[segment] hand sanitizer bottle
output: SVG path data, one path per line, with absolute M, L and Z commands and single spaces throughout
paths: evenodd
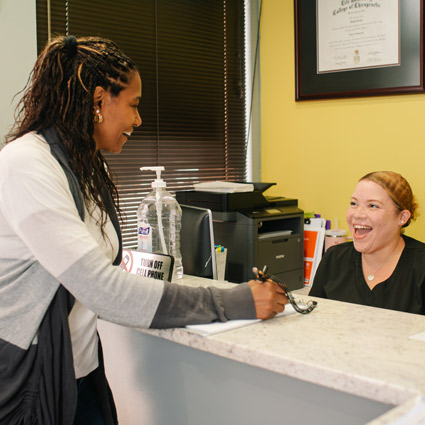
M 155 167 L 140 167 L 141 171 L 150 170 L 155 171 L 157 178 L 152 183 L 152 190 L 142 201 L 138 208 L 137 214 L 138 228 L 138 251 L 166 254 L 174 256 L 173 282 L 183 278 L 183 270 L 182 259 L 180 249 L 180 240 L 181 218 L 182 213 L 181 208 L 176 199 L 165 189 L 166 183 L 161 178 L 161 173 L 164 169 L 163 165 Z

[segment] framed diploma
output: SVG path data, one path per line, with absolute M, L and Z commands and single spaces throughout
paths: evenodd
M 423 20 L 423 0 L 295 0 L 295 8 L 296 100 L 302 100 L 326 98 L 353 97 L 424 92 L 424 76 L 423 51 L 424 47 Z

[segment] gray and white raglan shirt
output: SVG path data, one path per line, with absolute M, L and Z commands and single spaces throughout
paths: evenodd
M 30 133 L 4 146 L 0 153 L 0 339 L 23 349 L 37 342 L 37 332 L 42 319 L 61 283 L 77 299 L 69 317 L 74 357 L 76 377 L 83 376 L 97 365 L 97 349 L 96 322 L 97 316 L 115 323 L 132 327 L 152 327 L 159 328 L 184 326 L 188 324 L 255 317 L 255 307 L 249 285 L 245 284 L 238 285 L 231 289 L 205 288 L 195 288 L 149 279 L 123 272 L 120 268 L 112 265 L 118 251 L 118 238 L 112 224 L 108 221 L 105 229 L 107 237 L 103 237 L 97 224 L 98 212 L 86 213 L 84 221 L 80 218 L 63 169 L 51 153 L 49 146 L 41 135 Z

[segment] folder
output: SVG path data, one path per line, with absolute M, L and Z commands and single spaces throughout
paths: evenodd
M 308 224 L 304 226 L 304 285 L 308 287 L 312 285 L 315 273 L 322 257 L 324 245 L 325 233 L 325 228 L 317 225 Z

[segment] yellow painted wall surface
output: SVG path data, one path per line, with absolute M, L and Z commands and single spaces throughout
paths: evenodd
M 265 182 L 277 182 L 276 186 L 269 189 L 266 194 L 297 198 L 301 209 L 316 212 L 329 219 L 337 218 L 341 228 L 348 230 L 345 218 L 351 195 L 359 178 L 371 171 L 390 170 L 402 174 L 410 183 L 423 215 L 405 231 L 407 235 L 425 241 L 425 94 L 418 94 L 347 99 L 295 101 L 294 5 L 292 0 L 262 0 L 261 39 L 261 179 Z

